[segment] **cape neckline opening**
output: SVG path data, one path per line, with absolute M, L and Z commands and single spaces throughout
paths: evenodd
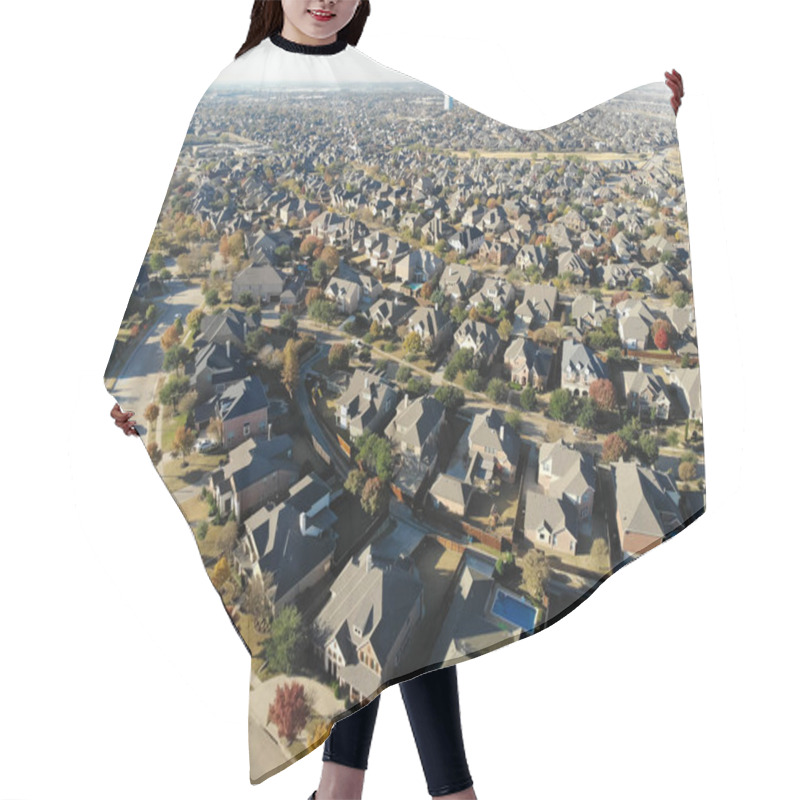
M 318 45 L 311 45 L 298 43 L 286 38 L 279 32 L 275 32 L 270 37 L 270 41 L 279 48 L 292 52 L 313 55 L 330 55 L 338 53 L 342 51 L 347 47 L 348 43 L 346 39 L 340 36 L 337 40 L 331 43 Z

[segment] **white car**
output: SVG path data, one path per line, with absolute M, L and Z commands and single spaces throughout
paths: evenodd
M 194 448 L 196 452 L 203 453 L 213 449 L 215 447 L 215 443 L 209 439 L 199 439 L 195 444 Z

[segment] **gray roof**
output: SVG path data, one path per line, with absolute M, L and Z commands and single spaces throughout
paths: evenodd
M 218 414 L 223 419 L 230 419 L 268 408 L 268 399 L 264 387 L 260 380 L 253 376 L 249 376 L 227 387 L 218 398 Z
M 661 538 L 675 531 L 682 521 L 680 510 L 677 504 L 678 491 L 669 475 L 634 462 L 619 461 L 612 464 L 614 477 L 617 507 L 622 529 L 620 533 L 630 532 Z
M 293 445 L 291 437 L 285 434 L 269 440 L 251 437 L 230 451 L 228 461 L 222 468 L 224 479 L 233 479 L 237 491 L 241 491 L 274 471 L 279 466 L 293 465 L 288 460 L 288 454 L 291 450 Z
M 498 411 L 493 408 L 481 414 L 475 414 L 469 433 L 470 448 L 476 445 L 483 448 L 487 448 L 496 452 L 502 450 L 512 464 L 516 464 L 520 455 L 521 441 L 519 436 L 512 426 L 506 423 Z

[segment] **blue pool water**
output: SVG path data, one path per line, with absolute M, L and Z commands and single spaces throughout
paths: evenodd
M 408 284 L 409 288 L 413 291 L 416 291 L 420 289 L 423 285 L 422 283 L 410 283 Z
M 535 624 L 537 613 L 536 609 L 516 599 L 501 591 L 497 591 L 492 608 L 492 613 L 520 627 L 524 631 L 532 631 Z

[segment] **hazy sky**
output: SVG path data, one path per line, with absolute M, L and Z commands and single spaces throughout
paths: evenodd
M 340 53 L 325 55 L 311 55 L 287 51 L 272 44 L 268 39 L 224 67 L 213 85 L 217 87 L 254 84 L 275 85 L 307 84 L 332 86 L 351 83 L 414 83 L 424 86 L 425 84 L 403 73 L 380 64 L 356 48 L 350 46 Z

